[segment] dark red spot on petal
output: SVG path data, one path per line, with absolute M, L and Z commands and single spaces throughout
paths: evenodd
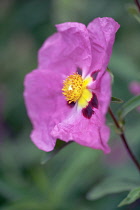
M 75 103 L 74 102 L 68 103 L 67 101 L 67 105 L 71 108 L 74 107 Z
M 82 69 L 78 67 L 77 69 L 77 73 L 82 76 Z
M 97 108 L 98 108 L 98 101 L 97 97 L 95 93 L 94 92 L 90 102 L 89 103 L 92 107 Z
M 83 116 L 89 119 L 91 118 L 92 114 L 94 114 L 94 111 L 93 111 L 91 106 L 89 104 L 87 107 L 82 109 Z
M 92 76 L 93 80 L 96 80 L 97 76 L 99 72 L 99 70 L 95 71 L 91 73 L 91 78 Z

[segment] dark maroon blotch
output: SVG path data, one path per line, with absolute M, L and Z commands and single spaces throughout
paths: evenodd
M 94 111 L 93 111 L 91 106 L 89 104 L 87 107 L 82 109 L 83 116 L 89 119 L 91 118 L 92 114 L 94 114 Z
M 74 107 L 75 103 L 76 102 L 70 102 L 72 103 L 67 102 L 67 104 L 70 108 Z
M 92 76 L 93 80 L 96 80 L 97 76 L 99 72 L 99 70 L 96 71 L 91 73 L 91 78 Z
M 77 69 L 77 73 L 82 76 L 82 69 L 78 67 Z
M 97 97 L 95 93 L 94 92 L 90 102 L 89 103 L 92 107 L 97 108 L 98 108 L 98 101 Z

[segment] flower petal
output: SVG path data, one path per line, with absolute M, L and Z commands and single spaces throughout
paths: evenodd
M 62 73 L 66 75 L 69 75 L 75 72 L 77 68 L 81 68 L 84 72 L 88 71 L 89 67 L 91 64 L 91 48 L 87 29 L 86 29 L 85 25 L 79 23 L 67 22 L 69 23 L 65 23 L 57 25 L 56 26 L 58 32 L 53 35 L 45 41 L 45 42 L 39 51 L 39 68 L 47 69 L 51 69 L 53 71 L 57 71 L 57 73 Z
M 56 125 L 52 131 L 51 133 L 55 138 L 59 138 L 62 139 L 67 142 L 70 140 L 73 140 L 78 143 L 84 146 L 86 146 L 95 149 L 100 149 L 104 151 L 106 153 L 110 152 L 110 149 L 108 145 L 107 144 L 108 139 L 109 141 L 110 130 L 105 124 L 105 119 L 101 113 L 97 110 L 96 111 L 89 120 L 82 115 L 82 112 L 76 113 L 71 114 L 69 117 L 62 122 Z
M 33 126 L 33 130 L 31 136 L 32 141 L 36 144 L 36 146 L 42 150 L 46 151 L 50 151 L 54 148 L 56 140 L 55 138 L 50 135 L 51 131 L 53 127 L 67 116 L 67 115 L 71 110 L 71 109 L 67 104 L 63 96 L 61 91 L 62 87 L 62 82 L 61 73 L 60 75 L 56 74 L 52 74 L 52 72 L 51 71 L 39 70 L 37 69 L 28 74 L 25 79 L 25 88 L 24 95 L 25 103 L 27 108 L 28 114 Z
M 96 87 L 96 89 L 94 89 L 94 91 L 97 97 L 99 104 L 99 110 L 104 114 L 106 114 L 108 110 L 109 105 L 111 100 L 111 77 L 109 73 L 107 72 L 105 72 L 100 79 L 100 83 L 99 81 Z
M 91 68 L 89 73 L 93 73 L 95 71 L 100 70 L 100 75 L 98 75 L 97 79 L 103 74 L 106 69 L 110 59 L 110 57 L 112 53 L 112 49 L 115 37 L 115 34 L 116 32 L 119 28 L 120 27 L 118 23 L 111 18 L 105 17 L 103 18 L 98 18 L 94 19 L 91 23 L 90 22 L 87 28 L 89 32 L 90 41 L 91 41 L 92 60 Z

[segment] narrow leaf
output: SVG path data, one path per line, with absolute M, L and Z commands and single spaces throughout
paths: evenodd
M 116 103 L 123 103 L 124 101 L 119 98 L 113 97 L 111 97 L 111 102 Z
M 127 6 L 127 9 L 130 15 L 132 15 L 140 24 L 140 14 L 138 8 L 137 9 L 136 5 L 131 5 Z
M 136 188 L 130 191 L 126 198 L 123 200 L 121 202 L 118 206 L 119 207 L 133 203 L 135 201 L 140 198 L 140 187 Z
M 122 105 L 122 106 L 118 112 L 118 115 L 120 119 L 122 119 L 131 111 L 137 107 L 140 106 L 140 95 L 136 96 L 132 98 L 128 101 Z
M 100 198 L 104 196 L 109 194 L 122 192 L 127 191 L 129 191 L 134 188 L 137 188 L 135 187 L 139 185 L 133 181 L 135 180 L 128 180 L 127 178 L 127 180 L 123 178 L 114 177 L 110 177 L 105 179 L 104 180 L 93 188 L 87 195 L 87 199 L 91 200 L 95 200 Z
M 60 145 L 56 145 L 55 149 L 53 151 L 46 154 L 45 152 L 45 154 L 41 160 L 41 164 L 45 164 L 59 152 L 65 147 L 72 143 L 74 141 L 71 141 L 67 143 L 63 142 L 59 140 L 57 140 L 57 144 L 58 144 Z
M 127 9 L 129 13 L 129 14 L 134 15 L 138 14 L 139 12 L 136 6 L 137 5 L 129 5 L 128 4 Z

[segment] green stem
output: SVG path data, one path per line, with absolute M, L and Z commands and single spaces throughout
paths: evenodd
M 138 9 L 140 13 L 140 5 L 139 0 L 134 0 L 135 3 L 138 8 Z
M 123 143 L 125 147 L 133 162 L 137 168 L 140 173 L 140 165 L 135 156 L 131 150 L 128 144 L 123 130 L 119 124 L 116 118 L 111 109 L 110 107 L 109 110 L 108 110 L 110 115 L 114 122 L 116 126 L 121 132 L 119 135 L 120 135 L 120 139 L 121 138 Z

